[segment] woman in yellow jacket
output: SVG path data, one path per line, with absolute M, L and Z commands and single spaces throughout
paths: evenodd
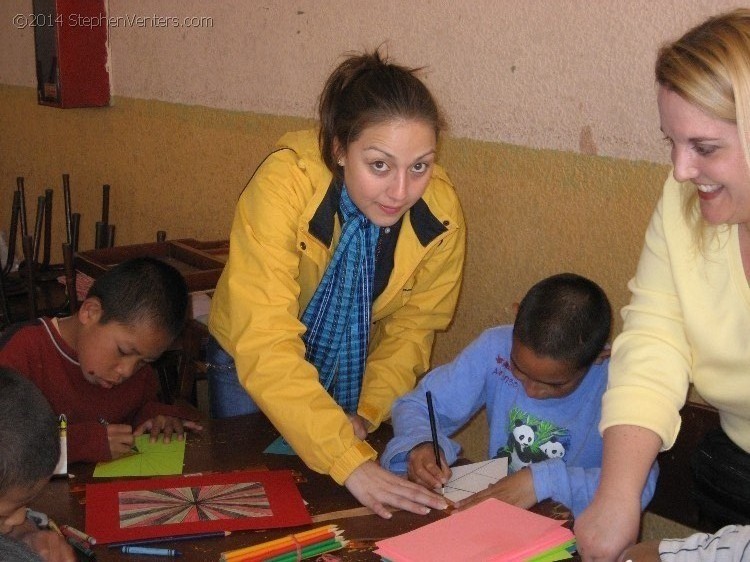
M 346 486 L 359 501 L 382 516 L 391 517 L 387 506 L 421 513 L 446 507 L 442 497 L 387 472 L 374 461 L 376 453 L 364 439 L 389 415 L 393 400 L 415 387 L 416 379 L 428 369 L 435 330 L 445 329 L 453 316 L 461 282 L 465 248 L 465 227 L 458 199 L 447 175 L 435 163 L 438 134 L 444 122 L 430 92 L 411 70 L 388 62 L 377 52 L 349 57 L 330 75 L 320 99 L 320 130 L 289 133 L 280 139 L 277 149 L 262 164 L 239 199 L 231 232 L 229 258 L 214 295 L 209 323 L 209 384 L 213 416 L 224 417 L 262 410 L 308 466 Z

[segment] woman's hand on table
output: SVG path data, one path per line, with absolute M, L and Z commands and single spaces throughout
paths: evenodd
M 505 477 L 481 491 L 456 503 L 456 509 L 460 511 L 475 505 L 489 498 L 495 498 L 524 509 L 528 509 L 538 503 L 535 493 L 532 474 L 530 469 L 525 468 L 521 470 Z
M 609 500 L 596 494 L 590 506 L 575 520 L 574 531 L 577 539 L 578 551 L 584 562 L 613 562 L 625 559 L 622 552 L 636 542 L 639 529 L 641 512 L 639 501 L 629 502 L 622 498 L 611 497 Z
M 435 461 L 434 445 L 430 442 L 425 442 L 414 447 L 408 454 L 407 475 L 409 480 L 433 490 L 442 486 L 450 479 L 452 472 L 448 466 L 442 451 L 440 450 L 441 467 L 438 467 Z
M 432 509 L 445 510 L 448 506 L 446 499 L 422 486 L 409 481 L 386 470 L 373 461 L 368 461 L 356 468 L 343 484 L 350 491 L 361 504 L 371 509 L 378 515 L 387 519 L 391 518 L 393 508 L 407 511 L 417 514 L 427 514 Z

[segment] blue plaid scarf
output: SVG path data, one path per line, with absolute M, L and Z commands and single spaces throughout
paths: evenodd
M 346 412 L 355 413 L 357 408 L 368 350 L 374 273 L 375 251 L 380 227 L 372 224 L 354 204 L 343 185 L 339 207 L 344 220 L 338 245 L 322 279 L 300 320 L 306 325 L 307 330 L 303 337 L 306 347 L 306 359 L 317 368 L 321 383 Z

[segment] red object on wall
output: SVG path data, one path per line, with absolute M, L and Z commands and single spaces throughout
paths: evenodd
M 33 0 L 33 15 L 32 24 L 34 28 L 38 98 L 39 104 L 64 108 L 105 106 L 110 104 L 110 84 L 108 66 L 109 51 L 106 0 Z

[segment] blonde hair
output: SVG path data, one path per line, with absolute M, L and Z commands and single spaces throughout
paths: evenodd
M 679 39 L 662 47 L 659 51 L 655 66 L 655 77 L 659 85 L 676 93 L 684 99 L 715 118 L 736 124 L 747 164 L 750 168 L 750 54 L 750 9 L 741 8 L 712 17 L 688 31 Z M 706 225 L 697 209 L 697 195 L 693 193 L 685 200 L 685 216 L 695 227 L 697 237 L 702 240 Z

